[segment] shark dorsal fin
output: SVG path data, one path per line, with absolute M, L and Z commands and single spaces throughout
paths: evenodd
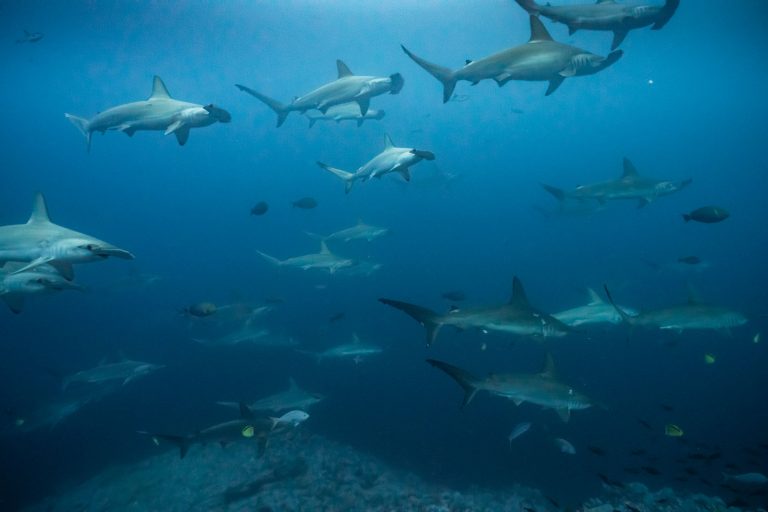
M 294 390 L 298 389 L 298 386 L 295 381 L 292 377 L 289 377 L 289 388 L 290 390 Z
M 530 304 L 527 297 L 523 286 L 519 278 L 515 277 L 513 279 L 512 295 L 510 299 L 508 304 L 522 308 L 530 309 Z
M 160 77 L 155 75 L 153 79 L 153 84 L 152 93 L 149 99 L 170 99 L 171 97 L 164 83 Z
M 589 304 L 592 305 L 603 304 L 604 302 L 602 298 L 596 293 L 594 289 L 590 288 L 587 289 L 587 290 L 589 298 Z
M 248 419 L 253 418 L 253 413 L 249 407 L 243 402 L 239 402 L 239 408 L 241 419 Z
M 623 160 L 623 171 L 622 178 L 626 179 L 629 178 L 635 178 L 638 176 L 638 172 L 633 163 L 629 159 L 625 157 Z
M 395 146 L 391 138 L 388 134 L 385 134 L 385 142 L 384 147 L 385 145 L 385 150 L 388 149 L 395 147 Z
M 551 36 L 541 21 L 538 16 L 534 16 L 530 16 L 531 36 L 529 42 L 536 41 L 553 41 Z
M 45 198 L 42 193 L 38 192 L 35 196 L 32 212 L 27 224 L 42 223 L 49 223 L 51 222 L 49 217 L 48 210 Z
M 337 64 L 338 78 L 341 78 L 354 75 L 346 64 L 341 60 L 337 60 L 336 62 Z
M 554 379 L 556 376 L 556 372 L 552 356 L 548 353 L 546 357 L 544 368 L 540 375 L 541 377 L 545 378 Z
M 321 239 L 320 244 L 320 254 L 331 254 L 331 253 L 325 241 Z

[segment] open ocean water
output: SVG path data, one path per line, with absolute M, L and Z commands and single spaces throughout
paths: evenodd
M 514 0 L 266 1 L 2 2 L 0 6 L 3 118 L 0 128 L 0 226 L 26 223 L 37 192 L 44 194 L 52 222 L 111 243 L 136 257 L 75 264 L 73 281 L 83 288 L 26 297 L 21 312 L 0 306 L 0 509 L 54 510 L 564 510 L 631 511 L 766 509 L 768 464 L 768 304 L 766 175 L 768 8 L 762 0 L 730 2 L 684 0 L 662 30 L 633 29 L 621 45 L 622 58 L 594 75 L 570 77 L 549 97 L 545 81 L 459 82 L 447 103 L 442 102 L 442 85 L 399 48 L 452 70 L 530 39 L 530 17 Z M 727 308 L 739 321 L 688 328 L 665 325 L 589 324 L 558 333 L 510 334 L 500 320 L 450 325 L 472 308 L 508 307 L 514 276 L 523 283 L 531 307 L 520 306 L 530 321 L 561 328 L 549 315 L 587 304 L 591 287 L 614 316 L 604 289 L 640 317 L 667 307 L 704 304 Z M 338 58 L 356 75 L 403 76 L 402 91 L 372 97 L 369 108 L 386 111 L 384 117 L 363 122 L 319 120 L 310 129 L 306 114 L 292 111 L 278 128 L 274 111 L 235 83 L 285 103 L 336 79 Z M 220 122 L 191 130 L 185 146 L 162 131 L 133 131 L 129 123 L 93 135 L 90 149 L 64 112 L 89 119 L 108 108 L 149 98 L 157 74 L 172 98 L 212 107 Z M 550 355 L 556 369 L 544 378 L 589 397 L 592 405 L 563 421 L 551 406 L 479 393 L 462 408 L 463 389 L 426 358 L 459 366 L 487 385 L 503 374 L 539 375 Z M 249 402 L 287 390 L 291 378 L 320 402 L 245 415 L 232 436 L 193 445 L 182 460 L 173 440 L 152 434 L 190 435 L 240 416 L 217 401 Z M 641 177 L 691 183 L 670 195 L 620 201 L 603 197 L 555 199 L 541 184 L 563 189 L 621 179 L 623 158 L 631 160 Z M 315 162 L 352 172 L 382 151 L 388 135 L 397 147 L 414 148 L 429 158 L 410 166 L 410 182 L 397 172 L 355 183 L 351 190 Z M 56 262 L 3 253 L 15 241 L 0 227 L 0 297 L 10 304 L 18 298 L 7 282 L 33 270 L 66 280 Z M 327 247 L 340 263 L 327 267 L 275 265 L 258 252 L 280 259 L 319 253 L 319 238 L 360 222 L 389 230 L 376 240 L 328 239 Z M 612 33 L 569 29 L 541 16 L 553 40 L 605 56 L 610 52 Z M 163 365 L 144 374 L 90 377 L 62 386 L 75 373 L 126 360 Z M 443 323 L 432 346 L 426 347 L 424 326 L 379 298 L 402 301 L 432 310 L 423 323 Z M 684 222 L 681 214 L 714 205 L 731 213 L 722 223 Z M 247 429 L 256 418 L 278 417 L 293 409 L 309 412 L 307 421 Z M 375 353 L 316 356 L 324 350 L 349 344 Z M 36 234 L 27 245 L 39 251 L 51 238 Z M 510 432 L 523 422 L 531 429 L 511 441 Z M 241 496 L 228 487 L 260 482 Z M 562 453 L 557 438 L 569 441 L 576 454 Z

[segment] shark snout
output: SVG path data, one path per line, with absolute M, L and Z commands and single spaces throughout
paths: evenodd
M 229 123 L 231 120 L 231 114 L 227 111 L 223 109 L 212 104 L 207 105 L 203 108 L 214 118 L 219 122 L 224 123 Z
M 391 74 L 390 79 L 391 83 L 390 94 L 398 94 L 402 89 L 404 85 L 404 79 L 400 73 L 396 73 L 392 75 Z
M 435 160 L 435 154 L 429 151 L 416 149 L 411 149 L 411 153 L 425 160 L 426 160 L 430 161 Z

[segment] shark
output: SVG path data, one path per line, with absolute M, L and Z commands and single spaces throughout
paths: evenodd
M 402 311 L 420 323 L 426 330 L 426 340 L 428 348 L 434 343 L 442 327 L 451 326 L 461 330 L 473 328 L 485 332 L 492 331 L 544 338 L 565 336 L 571 330 L 568 326 L 550 315 L 540 312 L 530 304 L 521 281 L 516 276 L 513 280 L 513 289 L 512 296 L 508 303 L 502 305 L 464 309 L 455 308 L 443 315 L 423 307 L 387 298 L 379 298 L 380 302 Z
M 400 92 L 404 84 L 404 78 L 398 73 L 385 77 L 355 75 L 343 61 L 337 59 L 337 79 L 295 99 L 288 105 L 283 104 L 250 88 L 240 84 L 235 84 L 238 89 L 255 97 L 273 110 L 277 115 L 277 128 L 282 125 L 290 112 L 296 111 L 303 113 L 309 110 L 319 110 L 323 115 L 328 114 L 331 107 L 351 103 L 357 103 L 359 107 L 359 115 L 365 117 L 368 112 L 371 98 L 389 93 L 395 95 Z
M 558 6 L 537 4 L 534 0 L 516 0 L 529 14 L 543 16 L 553 21 L 567 25 L 571 35 L 581 29 L 613 32 L 614 36 L 610 50 L 615 50 L 623 42 L 629 31 L 645 27 L 652 26 L 652 30 L 659 30 L 665 26 L 675 13 L 681 0 L 667 0 L 662 4 L 637 1 L 624 3 L 613 0 L 599 0 L 595 3 Z
M 443 84 L 443 103 L 450 101 L 458 81 L 469 81 L 474 85 L 484 80 L 494 80 L 500 88 L 511 80 L 526 81 L 548 81 L 549 85 L 546 94 L 548 96 L 555 92 L 566 78 L 595 74 L 609 67 L 619 60 L 623 54 L 622 50 L 617 50 L 604 57 L 579 48 L 554 41 L 538 17 L 530 16 L 531 35 L 528 42 L 473 61 L 467 60 L 464 67 L 454 70 L 432 63 L 416 55 L 403 46 L 403 51 L 417 64 Z
M 132 260 L 134 256 L 129 252 L 91 236 L 54 224 L 50 219 L 46 202 L 43 194 L 39 193 L 35 196 L 32 214 L 26 224 L 0 226 L 0 264 L 10 261 L 27 263 L 12 273 L 22 273 L 46 264 L 55 268 L 66 279 L 71 281 L 74 277 L 73 264 L 101 261 L 110 257 Z
M 612 305 L 604 301 L 593 289 L 588 288 L 589 301 L 586 305 L 577 307 L 553 314 L 552 316 L 570 327 L 576 327 L 584 325 L 599 324 L 607 323 L 612 324 L 619 324 L 624 321 Z M 622 306 L 622 309 L 630 315 L 634 316 L 639 313 L 635 310 Z
M 687 303 L 653 310 L 644 311 L 634 316 L 624 310 L 615 303 L 609 290 L 606 285 L 604 288 L 610 302 L 624 321 L 631 326 L 637 326 L 651 329 L 670 330 L 680 333 L 687 330 L 714 330 L 728 332 L 733 328 L 747 324 L 748 318 L 740 312 L 729 308 L 703 303 L 691 293 Z
M 248 405 L 248 408 L 253 411 L 269 411 L 278 413 L 284 410 L 292 410 L 294 409 L 305 410 L 325 399 L 322 395 L 308 392 L 300 388 L 293 378 L 289 378 L 289 385 L 288 389 L 272 395 L 260 399 Z M 220 405 L 237 408 L 240 405 L 236 402 L 216 402 Z
M 380 120 L 384 118 L 385 111 L 369 108 L 365 114 L 361 114 L 360 105 L 355 102 L 331 106 L 325 113 L 312 111 L 308 111 L 303 114 L 309 119 L 309 128 L 312 128 L 317 121 L 334 121 L 339 124 L 342 121 L 355 121 L 358 127 L 361 127 L 366 120 Z
M 365 224 L 362 220 L 358 220 L 357 224 L 353 226 L 335 232 L 325 236 L 307 232 L 308 235 L 314 238 L 328 242 L 333 241 L 348 242 L 358 240 L 365 240 L 369 242 L 383 237 L 389 234 L 390 230 L 387 228 Z
M 148 375 L 166 366 L 146 362 L 130 360 L 122 357 L 120 361 L 112 363 L 107 363 L 103 361 L 95 367 L 79 371 L 62 378 L 62 390 L 66 390 L 72 383 L 102 384 L 114 381 L 122 381 L 123 386 L 137 379 Z
M 549 409 L 553 409 L 565 423 L 569 421 L 572 410 L 584 410 L 595 405 L 592 400 L 569 385 L 557 379 L 552 357 L 548 355 L 544 370 L 537 374 L 491 374 L 484 378 L 479 378 L 460 368 L 435 359 L 426 359 L 427 363 L 439 369 L 447 374 L 461 386 L 465 393 L 462 404 L 462 408 L 469 404 L 478 391 L 486 391 L 492 395 L 499 396 L 511 400 L 517 405 L 527 402 Z
M 344 171 L 317 161 L 317 165 L 341 179 L 345 185 L 345 192 L 349 194 L 355 182 L 359 181 L 364 182 L 372 178 L 379 178 L 390 173 L 398 173 L 407 181 L 411 180 L 410 167 L 424 160 L 431 161 L 435 159 L 435 154 L 429 151 L 412 148 L 396 147 L 389 136 L 385 135 L 384 150 L 353 172 Z
M 177 100 L 171 97 L 162 79 L 154 75 L 152 93 L 147 100 L 128 103 L 109 108 L 97 114 L 90 120 L 67 113 L 65 117 L 84 135 L 89 151 L 93 132 L 120 131 L 132 137 L 136 131 L 163 131 L 165 135 L 174 134 L 181 146 L 185 145 L 189 137 L 190 129 L 208 126 L 217 122 L 230 123 L 231 115 L 225 110 L 212 104 L 203 105 Z
M 278 267 L 292 267 L 299 268 L 303 270 L 318 269 L 333 274 L 342 269 L 352 267 L 356 264 L 355 260 L 341 257 L 334 255 L 328 248 L 325 241 L 321 239 L 320 244 L 320 251 L 316 253 L 293 257 L 283 260 L 278 259 L 259 251 L 256 252 L 270 263 Z
M 602 204 L 612 200 L 631 200 L 638 201 L 638 207 L 644 207 L 658 198 L 678 192 L 692 183 L 692 179 L 685 179 L 680 181 L 660 180 L 641 176 L 634 165 L 627 157 L 623 159 L 623 173 L 620 179 L 579 186 L 569 192 L 546 184 L 542 184 L 543 188 L 552 195 L 562 204 L 569 199 L 581 201 L 592 200 Z
M 362 341 L 357 334 L 353 334 L 351 343 L 337 345 L 320 352 L 315 352 L 299 351 L 302 353 L 314 356 L 318 362 L 328 359 L 353 359 L 355 363 L 359 363 L 365 358 L 381 354 L 383 350 L 380 346 L 370 343 Z
M 44 38 L 44 34 L 40 32 L 31 32 L 25 29 L 23 30 L 24 36 L 16 40 L 16 43 L 34 43 L 38 42 Z
M 264 455 L 270 436 L 287 431 L 298 423 L 294 421 L 284 421 L 280 418 L 266 417 L 258 417 L 243 403 L 239 403 L 240 417 L 237 419 L 215 424 L 188 435 L 177 435 L 161 434 L 144 431 L 138 431 L 139 434 L 150 436 L 155 444 L 159 444 L 160 440 L 171 442 L 178 446 L 180 458 L 184 458 L 192 445 L 197 444 L 218 443 L 223 447 L 235 441 L 256 440 L 258 444 L 258 453 L 259 457 Z M 302 419 L 308 418 L 305 412 Z
M 195 341 L 203 345 L 214 347 L 218 347 L 240 345 L 248 345 L 256 347 L 269 348 L 285 348 L 294 347 L 298 345 L 297 341 L 290 337 L 284 337 L 273 335 L 268 329 L 255 326 L 246 323 L 245 325 L 220 337 L 212 339 L 206 339 L 194 338 Z
M 84 291 L 83 287 L 66 279 L 53 267 L 47 264 L 41 265 L 33 269 L 18 273 L 14 272 L 24 266 L 24 263 L 8 262 L 0 270 L 0 297 L 8 306 L 13 313 L 21 313 L 24 309 L 26 297 L 33 295 L 49 294 L 64 290 L 73 290 Z

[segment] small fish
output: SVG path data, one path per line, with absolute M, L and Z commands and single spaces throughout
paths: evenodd
M 611 479 L 605 475 L 601 473 L 598 473 L 597 476 L 602 480 L 604 484 L 610 487 L 623 488 L 624 488 L 624 484 L 618 481 Z
M 708 353 L 704 355 L 704 357 L 705 363 L 710 365 L 715 363 L 716 361 L 716 357 L 712 354 Z
M 634 449 L 629 453 L 634 456 L 638 456 L 646 454 L 648 452 L 644 449 Z
M 648 474 L 655 476 L 657 476 L 661 474 L 661 472 L 657 469 L 651 466 L 642 466 L 641 469 Z
M 701 263 L 702 263 L 702 261 L 699 257 L 695 256 L 688 256 L 684 257 L 678 258 L 678 262 L 690 265 L 697 265 Z
M 687 467 L 686 469 L 685 467 L 685 471 L 688 475 L 695 476 L 696 476 L 700 473 L 696 469 L 691 467 Z
M 588 446 L 588 450 L 593 454 L 598 456 L 602 456 L 606 455 L 606 452 L 602 448 L 594 446 Z
M 660 404 L 660 407 L 664 410 L 668 412 L 670 412 L 674 411 L 674 410 L 673 406 L 666 404 Z
M 200 318 L 209 316 L 214 314 L 218 311 L 218 307 L 214 304 L 210 302 L 202 302 L 183 308 L 181 311 L 182 314 L 196 317 Z
M 531 422 L 523 422 L 516 425 L 511 432 L 508 437 L 510 443 L 510 447 L 514 440 L 526 433 L 531 427 Z
M 455 94 L 451 97 L 450 101 L 455 102 L 464 102 L 470 99 L 470 96 L 465 94 Z
M 642 511 L 638 508 L 630 504 L 625 502 L 624 504 L 625 508 L 631 512 L 640 512 Z
M 560 509 L 560 505 L 558 501 L 557 501 L 553 498 L 549 496 L 545 495 L 545 498 L 554 506 L 558 509 Z
M 263 215 L 267 212 L 269 208 L 268 203 L 262 201 L 253 206 L 250 211 L 251 215 L 259 216 Z
M 524 114 L 524 111 L 518 108 L 513 108 L 509 111 L 512 113 L 520 115 L 520 114 Z
M 317 201 L 311 197 L 305 197 L 292 202 L 292 206 L 295 208 L 306 209 L 315 209 L 318 205 Z
M 464 292 L 457 290 L 454 290 L 441 293 L 441 297 L 447 300 L 455 301 L 460 302 L 466 300 L 466 296 Z
M 674 424 L 667 424 L 665 427 L 665 435 L 672 437 L 681 437 L 684 435 L 684 431 L 678 426 Z
M 637 418 L 638 423 L 639 423 L 644 427 L 649 430 L 653 430 L 653 429 L 652 425 L 648 422 L 640 418 Z
M 563 454 L 576 455 L 576 450 L 574 446 L 568 441 L 562 438 L 556 438 L 555 443 Z
M 721 222 L 729 217 L 730 213 L 726 210 L 720 207 L 714 206 L 707 206 L 696 209 L 687 214 L 683 214 L 683 218 L 685 222 L 694 221 L 704 223 L 717 223 Z
M 339 312 L 330 317 L 329 320 L 330 323 L 334 323 L 341 320 L 345 318 L 345 313 L 343 312 Z

